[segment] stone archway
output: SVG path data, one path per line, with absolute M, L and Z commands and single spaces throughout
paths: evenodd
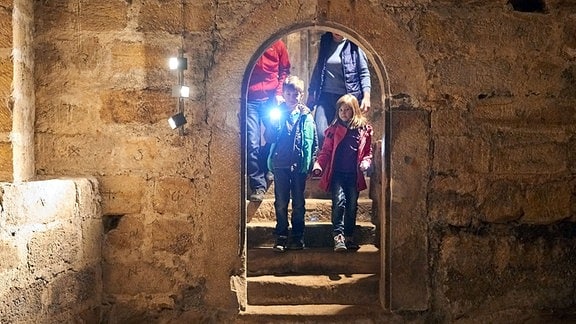
M 373 83 L 371 121 L 374 127 L 378 129 L 372 141 L 379 142 L 374 146 L 375 168 L 370 196 L 373 201 L 372 208 L 375 214 L 372 219 L 377 229 L 377 234 L 379 241 L 380 268 L 379 293 L 380 299 L 378 303 L 383 309 L 390 309 L 390 300 L 389 273 L 390 267 L 388 253 L 389 247 L 389 231 L 385 225 L 388 224 L 390 195 L 389 176 L 390 154 L 385 154 L 387 145 L 383 142 L 390 138 L 388 123 L 390 111 L 391 83 L 388 74 L 386 66 L 374 48 L 363 38 L 354 31 L 346 27 L 334 24 L 327 24 L 322 26 L 314 25 L 295 26 L 281 33 L 274 35 L 264 42 L 255 52 L 246 68 L 242 84 L 241 119 L 245 118 L 247 84 L 254 63 L 267 47 L 277 40 L 293 33 L 312 30 L 321 32 L 330 31 L 337 32 L 344 35 L 360 46 L 367 53 L 371 66 Z M 241 202 L 242 200 L 241 235 L 240 241 L 243 253 L 247 261 L 246 250 L 247 235 L 246 225 L 249 220 L 249 215 L 254 212 L 254 206 L 246 201 L 247 191 L 246 176 L 242 178 Z M 246 175 L 246 131 L 243 123 L 241 123 L 242 157 L 242 174 Z M 311 67 L 312 69 L 316 58 L 312 57 Z

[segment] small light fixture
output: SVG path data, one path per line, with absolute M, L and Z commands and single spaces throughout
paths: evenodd
M 184 71 L 182 70 L 187 70 L 187 58 L 180 56 L 178 57 L 171 57 L 169 60 L 169 66 L 170 70 L 179 70 Z
M 187 121 L 183 113 L 181 112 L 175 115 L 174 115 L 168 119 L 168 122 L 171 128 L 174 129 L 175 129 L 182 126 L 187 123 Z
M 181 85 L 177 85 L 172 87 L 172 97 L 175 97 L 188 98 L 190 94 L 190 88 L 187 86 Z

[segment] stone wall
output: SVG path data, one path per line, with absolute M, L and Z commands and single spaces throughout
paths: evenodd
M 101 250 L 103 233 L 98 187 L 95 179 L 60 179 L 17 184 L 0 183 L 0 271 L 0 319 L 2 323 L 69 322 L 73 319 L 79 322 L 90 323 L 98 323 L 101 316 L 102 290 Z
M 12 128 L 11 103 L 11 89 L 13 77 L 13 64 L 11 59 L 12 43 L 12 0 L 4 0 L 0 2 L 0 38 L 0 181 L 9 181 L 13 180 L 12 173 L 13 168 L 12 163 L 12 149 L 10 141 L 10 132 Z
M 373 63 L 380 92 L 388 101 L 373 97 L 376 107 L 386 107 L 378 123 L 386 132 L 382 184 L 390 205 L 382 208 L 383 245 L 387 308 L 438 320 L 511 318 L 574 313 L 576 189 L 576 6 L 569 1 L 450 1 L 405 0 L 385 1 L 175 1 L 79 1 L 35 1 L 36 167 L 38 177 L 94 176 L 100 184 L 106 232 L 103 242 L 103 318 L 111 322 L 190 321 L 216 321 L 235 316 L 243 299 L 229 286 L 243 277 L 242 231 L 244 191 L 241 187 L 241 121 L 246 74 L 262 50 L 276 38 L 301 29 L 337 30 L 364 46 Z M 165 120 L 175 112 L 175 102 L 169 92 L 177 77 L 167 69 L 166 61 L 183 45 L 189 60 L 185 80 L 193 92 L 186 105 L 185 137 L 170 129 Z

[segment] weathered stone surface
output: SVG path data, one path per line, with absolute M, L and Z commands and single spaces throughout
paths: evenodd
M 548 319 L 537 311 L 566 312 L 573 303 L 572 287 L 574 262 L 570 227 L 556 229 L 559 220 L 576 220 L 575 180 L 576 70 L 575 5 L 569 1 L 551 0 L 529 13 L 517 8 L 519 2 L 466 0 L 250 1 L 35 1 L 34 33 L 35 165 L 39 177 L 87 175 L 101 178 L 102 210 L 96 193 L 91 208 L 73 211 L 74 217 L 59 212 L 74 207 L 76 199 L 48 201 L 45 193 L 32 192 L 25 198 L 11 185 L 3 186 L 0 237 L 21 254 L 34 233 L 34 263 L 52 264 L 42 258 L 41 233 L 32 230 L 70 219 L 70 224 L 49 230 L 70 235 L 71 242 L 59 238 L 57 247 L 78 251 L 77 268 L 87 267 L 99 257 L 99 218 L 81 216 L 100 213 L 119 220 L 116 228 L 108 228 L 102 255 L 106 258 L 101 301 L 86 302 L 83 309 L 51 313 L 51 321 L 94 318 L 100 304 L 107 305 L 98 321 L 135 322 L 215 322 L 235 316 L 239 300 L 230 287 L 230 279 L 244 276 L 243 229 L 243 106 L 248 71 L 266 45 L 290 32 L 337 31 L 358 42 L 367 52 L 374 70 L 374 115 L 379 134 L 389 136 L 391 161 L 381 161 L 391 172 L 389 201 L 391 205 L 373 209 L 387 214 L 382 249 L 387 252 L 382 261 L 381 293 L 393 310 L 420 311 L 407 318 L 495 322 L 498 314 L 512 321 L 525 310 L 524 321 Z M 0 284 L 0 318 L 7 314 L 12 321 L 43 322 L 49 317 L 37 311 L 46 308 L 46 284 L 28 277 L 22 264 L 13 272 L 0 270 L 2 278 L 19 279 L 10 289 Z M 12 29 L 10 15 L 12 1 L 1 1 L 0 54 L 0 134 L 11 131 L 10 102 Z M 190 62 L 184 80 L 194 91 L 184 110 L 188 119 L 183 136 L 167 127 L 166 118 L 175 112 L 175 98 L 170 97 L 170 87 L 177 82 L 174 74 L 166 69 L 166 58 L 175 54 L 182 45 Z M 0 179 L 11 179 L 12 157 L 8 135 L 0 143 Z M 73 289 L 53 298 L 53 307 L 69 305 L 82 288 L 72 285 Z M 69 275 L 65 272 L 54 287 L 66 286 Z M 392 113 L 387 125 L 380 123 L 381 114 Z M 516 223 L 540 225 L 517 230 Z M 61 193 L 68 198 L 78 194 L 71 189 Z M 24 260 L 5 258 L 12 263 Z
M 0 142 L 0 180 L 5 181 L 11 181 L 13 178 L 12 172 L 13 168 L 12 161 L 12 148 L 10 143 Z
M 98 186 L 94 179 L 59 179 L 15 184 L 0 184 L 0 201 L 2 205 L 0 212 L 0 256 L 2 260 L 0 269 L 0 319 L 7 322 L 42 322 L 48 318 L 68 321 L 72 318 L 94 319 L 101 304 L 102 298 L 101 248 L 102 232 L 101 212 L 98 206 Z
M 459 174 L 469 172 L 475 172 L 485 173 L 489 171 L 490 153 L 487 143 L 479 138 L 471 138 L 467 136 L 440 136 L 434 142 L 434 156 L 433 165 L 436 172 L 448 174 Z
M 572 266 L 574 250 L 576 246 L 573 235 L 574 224 L 564 223 L 554 228 L 548 228 L 544 226 L 522 226 L 502 231 L 494 227 L 485 229 L 481 235 L 463 232 L 445 235 L 439 247 L 439 269 L 435 281 L 439 285 L 437 306 L 446 307 L 451 317 L 445 320 L 457 318 L 465 314 L 488 314 L 491 310 L 500 311 L 520 309 L 531 310 L 546 308 L 552 305 L 564 305 L 569 308 L 569 296 L 573 294 L 570 282 L 574 281 L 576 274 Z
M 122 175 L 118 175 L 116 176 L 107 176 L 102 178 L 101 183 L 106 190 L 102 192 L 102 209 L 104 214 L 111 215 L 136 214 L 140 212 L 143 207 L 142 205 L 146 195 L 147 181 L 140 176 Z M 138 148 L 134 150 L 138 153 Z
M 425 185 L 430 166 L 429 159 L 428 128 L 429 116 L 426 111 L 397 111 L 391 114 L 391 132 L 394 136 L 391 145 L 391 196 L 391 207 L 389 219 L 390 235 L 390 260 L 391 272 L 396 274 L 390 279 L 391 299 L 391 309 L 427 309 L 429 295 L 427 277 L 428 266 L 426 254 L 428 243 L 427 237 L 426 206 L 426 189 Z
M 481 205 L 482 213 L 481 220 L 493 223 L 503 223 L 517 220 L 523 215 L 524 211 L 522 207 L 524 204 L 524 192 L 518 184 L 505 181 L 496 181 L 487 188 L 482 193 L 485 198 Z
M 545 183 L 533 186 L 528 188 L 526 194 L 526 202 L 525 213 L 522 218 L 522 222 L 534 224 L 550 224 L 570 217 L 571 213 L 570 203 L 574 196 L 574 188 L 569 182 L 555 182 L 553 183 Z

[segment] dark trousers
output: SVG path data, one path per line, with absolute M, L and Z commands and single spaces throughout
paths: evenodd
M 276 216 L 276 221 L 275 236 L 288 236 L 289 232 L 288 211 L 288 205 L 291 197 L 292 199 L 292 213 L 291 217 L 292 233 L 292 238 L 295 240 L 302 239 L 304 234 L 305 220 L 305 199 L 304 195 L 307 175 L 299 172 L 293 172 L 288 169 L 274 169 L 274 188 L 275 200 L 274 204 Z
M 357 177 L 357 173 L 344 173 L 334 171 L 331 182 L 332 210 L 331 218 L 333 226 L 333 232 L 334 236 L 341 234 L 345 236 L 353 236 L 356 225 L 356 218 L 358 206 L 358 200 L 359 194 L 356 181 Z

